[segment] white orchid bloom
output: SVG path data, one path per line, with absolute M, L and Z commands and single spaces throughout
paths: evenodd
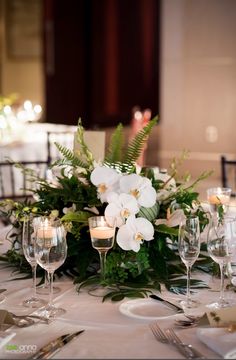
M 125 222 L 127 218 L 131 215 L 136 215 L 139 211 L 139 207 L 136 199 L 131 195 L 123 193 L 119 195 L 119 194 L 113 192 L 108 194 L 107 198 L 108 204 L 105 210 L 105 216 L 109 216 L 116 217 L 116 223 L 117 227 L 121 227 Z
M 178 209 L 174 211 L 170 214 L 167 210 L 167 218 L 165 219 L 159 219 L 155 220 L 155 225 L 165 224 L 166 225 L 170 227 L 174 227 L 180 225 L 181 221 L 182 223 L 186 218 L 186 217 L 183 210 L 182 209 Z
M 119 185 L 118 181 L 121 176 L 116 170 L 111 168 L 101 166 L 97 166 L 92 172 L 90 178 L 91 182 L 97 187 L 98 194 L 98 198 L 100 198 L 101 202 L 106 202 L 107 200 L 107 196 L 110 192 L 115 191 L 118 189 L 118 185 Z
M 154 233 L 154 228 L 152 224 L 146 219 L 141 217 L 137 218 L 132 214 L 127 220 L 125 224 L 121 226 L 117 233 L 117 242 L 120 247 L 124 250 L 132 250 L 136 252 L 140 251 L 140 246 L 144 241 L 149 241 L 153 239 Z
M 130 194 L 136 198 L 139 205 L 141 206 L 148 207 L 152 207 L 156 202 L 156 192 L 154 188 L 152 186 L 151 180 L 145 177 L 135 174 L 130 174 L 128 175 L 124 175 L 120 180 L 120 187 L 121 193 L 125 193 Z

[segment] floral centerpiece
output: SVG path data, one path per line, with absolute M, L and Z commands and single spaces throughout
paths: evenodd
M 172 161 L 169 173 L 160 171 L 156 168 L 142 168 L 136 165 L 136 161 L 141 153 L 151 131 L 158 121 L 155 117 L 136 135 L 124 150 L 123 128 L 122 123 L 118 125 L 112 136 L 110 146 L 103 162 L 96 163 L 91 152 L 84 141 L 84 128 L 79 120 L 77 138 L 81 149 L 76 153 L 56 143 L 62 155 L 61 159 L 52 164 L 50 180 L 39 178 L 29 169 L 21 169 L 28 174 L 28 180 L 37 184 L 32 192 L 36 200 L 32 202 L 16 202 L 9 200 L 2 202 L 1 207 L 3 214 L 11 217 L 14 227 L 20 229 L 21 221 L 26 214 L 45 214 L 60 218 L 67 230 L 68 254 L 66 261 L 57 272 L 58 276 L 64 273 L 73 277 L 78 286 L 78 291 L 82 287 L 98 281 L 99 263 L 98 252 L 92 248 L 88 227 L 88 218 L 95 214 L 99 215 L 103 214 L 115 216 L 117 220 L 117 229 L 115 246 L 108 252 L 106 270 L 106 280 L 103 280 L 103 285 L 109 285 L 110 290 L 105 297 L 114 300 L 120 300 L 125 296 L 144 296 L 153 289 L 161 290 L 162 283 L 170 290 L 177 292 L 183 292 L 186 285 L 186 280 L 182 278 L 185 271 L 178 254 L 177 249 L 178 227 L 181 219 L 191 213 L 198 214 L 202 231 L 208 220 L 205 212 L 198 199 L 198 193 L 194 191 L 195 185 L 209 175 L 208 171 L 201 174 L 198 179 L 189 186 L 189 176 L 177 180 L 178 173 L 177 168 L 181 159 Z M 17 267 L 19 271 L 26 271 L 27 265 L 21 252 L 20 241 L 20 231 L 13 231 L 11 235 L 12 239 L 12 247 L 2 258 Z M 205 271 L 209 271 L 209 258 L 203 254 L 195 266 Z M 200 281 L 194 280 L 195 286 L 207 286 Z

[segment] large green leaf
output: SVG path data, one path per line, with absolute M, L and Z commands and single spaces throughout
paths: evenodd
M 151 222 L 157 218 L 159 211 L 160 207 L 158 203 L 157 203 L 153 206 L 148 208 L 142 207 L 140 209 L 138 215 L 138 217 L 143 217 L 150 221 Z
M 157 226 L 156 229 L 157 232 L 169 235 L 178 236 L 178 229 L 171 227 L 168 226 L 164 224 L 161 224 Z

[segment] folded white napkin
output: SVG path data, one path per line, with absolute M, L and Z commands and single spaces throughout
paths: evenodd
M 197 335 L 200 340 L 210 348 L 214 351 L 222 356 L 223 358 L 228 359 L 236 359 L 236 332 L 231 333 L 227 332 L 226 328 L 198 328 L 197 331 Z

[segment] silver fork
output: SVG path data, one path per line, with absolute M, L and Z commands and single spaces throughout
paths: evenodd
M 149 326 L 155 338 L 160 342 L 165 343 L 169 343 L 169 341 L 166 335 L 165 334 L 156 323 L 152 323 L 150 324 L 149 325 Z
M 186 344 L 181 341 L 181 340 L 177 335 L 172 328 L 170 328 L 166 330 L 166 334 L 170 342 L 171 342 L 184 348 L 185 348 L 186 353 L 188 353 L 188 358 L 191 359 L 208 359 L 204 356 L 190 344 Z
M 171 340 L 170 339 L 161 329 L 158 325 L 157 323 L 150 323 L 149 326 L 156 340 L 162 343 L 166 343 L 171 344 L 176 347 L 177 350 L 186 358 L 192 358 L 194 357 L 189 357 L 189 353 L 190 352 L 186 351 L 185 347 Z

